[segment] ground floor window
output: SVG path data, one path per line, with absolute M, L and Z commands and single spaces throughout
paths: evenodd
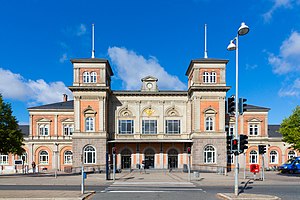
M 86 146 L 84 149 L 84 164 L 95 164 L 96 162 L 96 151 L 94 147 L 90 146 Z
M 216 154 L 215 149 L 212 145 L 209 145 L 205 147 L 204 150 L 204 163 L 210 164 L 208 163 L 214 163 L 216 162 L 215 157 L 216 157 L 215 154 Z
M 0 165 L 7 165 L 8 163 L 8 155 L 6 155 L 0 154 Z
M 49 160 L 49 156 L 48 152 L 43 150 L 43 151 L 40 152 L 39 157 L 39 163 L 42 164 L 48 164 Z
M 64 164 L 72 164 L 72 158 L 73 156 L 71 151 L 65 151 L 64 154 Z
M 270 164 L 278 164 L 278 155 L 277 151 L 272 150 L 270 153 Z
M 296 157 L 296 155 L 295 151 L 289 151 L 288 154 L 288 159 L 292 159 L 292 158 Z
M 250 164 L 257 164 L 258 162 L 258 156 L 257 151 L 253 150 L 250 152 Z

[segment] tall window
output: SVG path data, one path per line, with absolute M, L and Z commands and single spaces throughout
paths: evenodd
M 73 158 L 72 152 L 68 150 L 69 151 L 65 151 L 64 154 L 64 164 L 72 164 L 72 156 Z
M 49 125 L 47 124 L 42 124 L 40 125 L 39 126 L 39 135 L 42 136 L 49 136 Z
M 273 164 L 278 164 L 278 155 L 277 151 L 273 150 L 271 151 L 270 152 L 270 163 Z
M 86 131 L 94 131 L 94 118 L 90 117 L 87 117 L 85 121 L 85 127 Z
M 64 126 L 63 124 L 64 135 L 67 136 L 72 136 L 73 135 L 74 127 L 72 124 L 65 124 Z
M 258 124 L 249 124 L 249 135 L 252 136 L 257 136 L 259 133 L 259 128 Z
M 83 83 L 89 83 L 90 81 L 90 73 L 88 72 L 84 72 L 83 75 Z
M 211 72 L 210 81 L 212 83 L 216 83 L 216 72 Z
M 257 151 L 253 150 L 250 152 L 250 164 L 257 164 L 258 162 L 258 156 Z
M 209 83 L 209 73 L 208 72 L 204 72 L 203 77 L 203 82 L 205 83 Z
M 180 132 L 180 120 L 166 120 L 166 133 L 173 134 L 179 134 Z
M 95 164 L 96 162 L 96 152 L 94 147 L 90 146 L 86 146 L 84 149 L 84 164 Z
M 134 121 L 132 120 L 119 120 L 119 134 L 133 134 L 134 132 Z
M 142 134 L 156 134 L 157 132 L 157 120 L 142 120 Z
M 292 159 L 292 158 L 296 157 L 296 155 L 295 151 L 289 151 L 288 154 L 288 159 Z
M 204 163 L 208 164 L 210 163 L 214 163 L 216 162 L 215 157 L 216 154 L 215 149 L 213 146 L 209 145 L 205 147 L 204 150 Z
M 97 81 L 97 73 L 95 72 L 91 72 L 90 81 L 92 83 L 96 83 Z
M 0 165 L 7 165 L 8 163 L 8 155 L 0 154 Z
M 205 121 L 205 130 L 210 131 L 214 130 L 214 129 L 213 126 L 214 128 L 213 118 L 211 117 L 207 117 Z
M 40 151 L 39 156 L 39 163 L 42 164 L 48 164 L 49 160 L 49 157 L 48 152 L 43 150 L 44 151 Z

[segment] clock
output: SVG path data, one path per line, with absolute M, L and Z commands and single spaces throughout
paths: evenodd
M 154 86 L 153 85 L 152 83 L 147 83 L 147 85 L 146 85 L 148 89 L 150 89 Z

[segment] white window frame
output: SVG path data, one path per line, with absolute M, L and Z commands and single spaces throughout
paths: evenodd
M 85 122 L 85 131 L 88 132 L 93 132 L 95 129 L 95 119 L 96 118 L 92 117 L 88 116 L 90 117 L 86 117 Z
M 90 73 L 90 83 L 96 83 L 97 81 L 97 73 L 93 71 L 93 72 Z
M 269 156 L 270 160 L 270 164 L 278 164 L 278 152 L 275 150 L 271 150 L 269 154 L 270 158 Z
M 260 124 L 258 123 L 249 123 L 248 126 L 248 132 L 249 134 L 247 135 L 252 136 L 259 136 L 260 134 Z
M 216 83 L 216 79 L 217 75 L 216 72 L 212 71 L 214 72 L 211 72 L 210 79 L 210 83 Z
M 38 124 L 38 135 L 41 136 L 49 136 L 50 134 L 50 124 Z
M 90 73 L 86 71 L 83 73 L 83 83 L 90 83 Z
M 216 163 L 216 149 L 215 147 L 211 145 L 207 145 L 206 147 L 205 145 L 204 152 L 204 163 L 207 164 L 212 164 Z
M 254 150 L 252 150 L 249 154 L 249 163 L 252 164 L 258 164 L 258 152 Z
M 0 165 L 8 165 L 9 164 L 8 159 L 8 155 L 4 154 L 0 154 Z
M 180 134 L 181 132 L 181 120 L 165 120 L 165 124 L 166 122 L 165 126 L 167 127 L 165 127 L 167 135 L 168 134 Z M 175 130 L 176 129 L 178 130 Z
M 74 131 L 74 124 L 63 124 L 63 135 L 66 136 L 72 136 Z
M 83 151 L 84 153 L 84 164 L 96 164 L 96 148 L 90 145 L 88 146 L 86 146 Z
M 64 164 L 68 165 L 72 165 L 73 154 L 71 150 L 66 150 L 64 153 Z
M 208 131 L 214 131 L 214 123 L 215 125 L 214 121 L 214 117 L 210 116 L 207 116 L 205 119 L 205 130 Z
M 203 74 L 203 83 L 209 83 L 210 79 L 210 75 L 209 72 L 205 71 Z
M 130 119 L 122 119 L 118 120 L 118 128 L 119 134 L 133 134 L 134 132 L 134 120 Z M 123 130 L 124 126 L 126 127 L 125 130 Z
M 157 120 L 153 119 L 143 119 L 142 122 L 142 134 L 157 134 Z M 152 128 L 152 123 L 153 125 L 153 131 Z M 148 127 L 150 128 L 146 130 L 147 127 Z
M 42 165 L 48 165 L 49 163 L 49 153 L 45 150 L 41 150 L 39 153 L 39 164 Z M 43 154 L 43 155 L 41 154 L 45 152 L 47 154 Z
M 288 160 L 293 158 L 297 156 L 296 152 L 292 150 L 290 150 L 287 155 L 288 155 Z

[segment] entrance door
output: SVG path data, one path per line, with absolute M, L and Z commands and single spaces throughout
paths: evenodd
M 145 167 L 146 169 L 150 169 L 154 168 L 155 157 L 155 153 L 154 150 L 150 149 L 147 149 L 144 154 L 145 154 Z
M 178 168 L 178 154 L 177 150 L 173 149 L 172 149 L 168 151 L 168 168 L 173 168 L 171 169 Z
M 131 167 L 131 151 L 128 149 L 124 149 L 121 153 L 121 168 L 124 169 L 130 169 Z

